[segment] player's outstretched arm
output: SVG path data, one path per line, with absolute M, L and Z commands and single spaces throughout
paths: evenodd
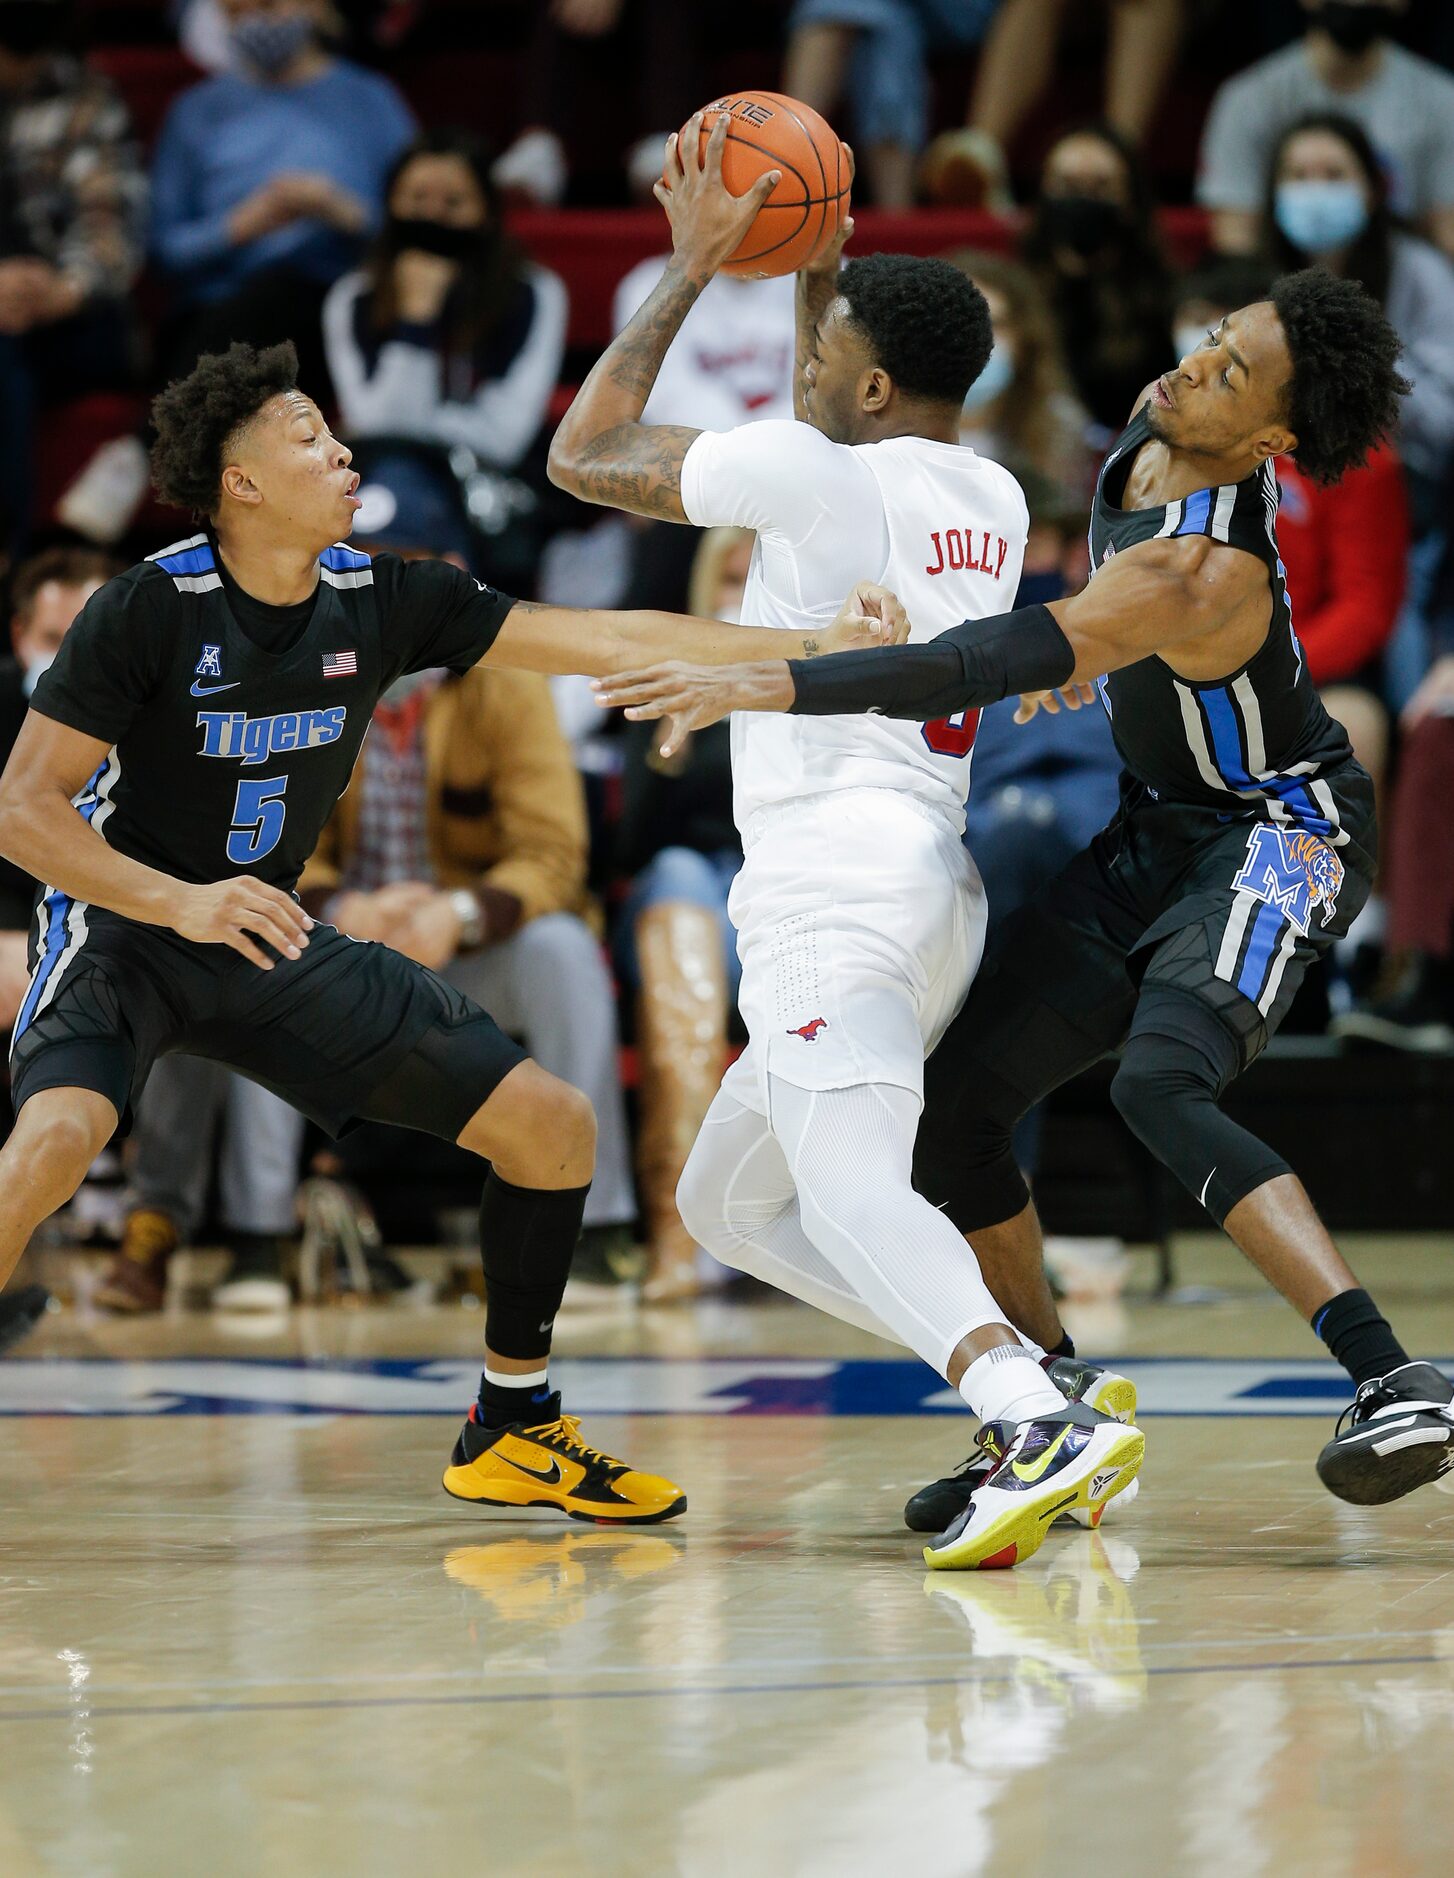
M 1199 537 L 1139 544 L 1106 564 L 1078 596 L 952 627 L 925 644 L 866 654 L 849 653 L 805 664 L 789 657 L 715 670 L 682 663 L 623 673 L 599 690 L 602 704 L 624 706 L 632 719 L 670 718 L 665 754 L 689 733 L 739 710 L 834 715 L 866 712 L 923 721 L 1013 696 L 1085 685 L 1100 675 L 1234 628 L 1244 617 L 1251 632 L 1265 625 L 1267 588 L 1263 565 L 1247 553 Z
M 224 943 L 266 970 L 276 963 L 253 940 L 260 937 L 288 957 L 299 956 L 313 921 L 285 892 L 247 876 L 205 885 L 186 883 L 114 851 L 77 811 L 73 801 L 107 760 L 109 744 L 32 710 L 28 713 L 0 781 L 0 853 L 29 874 L 80 900 L 144 923 L 168 927 L 193 941 Z
M 720 266 L 735 251 L 780 175 L 776 170 L 759 179 L 743 197 L 732 196 L 721 175 L 728 118 L 719 116 L 704 152 L 700 151 L 700 112 L 689 123 L 685 150 L 675 136 L 668 140 L 667 170 L 673 186 L 656 185 L 655 193 L 671 220 L 674 252 L 656 288 L 594 366 L 558 428 L 550 448 L 548 471 L 552 481 L 578 498 L 659 519 L 686 522 L 681 496 L 681 463 L 699 431 L 684 426 L 646 426 L 639 421 L 668 349 L 697 298 Z
M 851 591 L 833 622 L 820 631 L 801 635 L 655 611 L 586 610 L 517 601 L 510 609 L 483 662 L 548 674 L 580 674 L 608 679 L 614 674 L 667 661 L 689 661 L 702 668 L 736 665 L 743 660 L 790 657 L 801 662 L 852 649 L 882 649 L 903 644 L 911 625 L 897 595 L 873 583 L 862 583 Z

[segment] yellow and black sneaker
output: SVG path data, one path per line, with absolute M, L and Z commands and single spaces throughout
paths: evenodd
M 577 1519 L 615 1525 L 660 1523 L 686 1511 L 687 1497 L 670 1480 L 638 1471 L 589 1445 L 580 1438 L 578 1418 L 561 1415 L 559 1392 L 548 1397 L 541 1423 L 489 1429 L 478 1420 L 478 1406 L 472 1406 L 442 1479 L 445 1490 L 457 1499 L 499 1507 L 557 1510 Z

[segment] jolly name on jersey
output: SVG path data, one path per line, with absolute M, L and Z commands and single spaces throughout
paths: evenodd
M 952 527 L 931 532 L 932 558 L 926 562 L 924 572 L 931 577 L 949 572 L 968 571 L 982 573 L 994 579 L 1000 578 L 1008 551 L 1007 540 L 993 532 L 968 528 Z M 976 540 L 980 545 L 976 559 Z

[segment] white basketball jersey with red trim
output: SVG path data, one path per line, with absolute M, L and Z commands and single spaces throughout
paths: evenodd
M 1010 472 L 965 447 L 909 436 L 863 446 L 837 445 L 803 422 L 770 422 L 697 438 L 684 460 L 681 495 L 691 521 L 753 526 L 759 534 L 742 607 L 743 623 L 804 633 L 829 622 L 854 581 L 874 579 L 896 591 L 910 615 L 914 641 L 925 641 L 964 619 L 988 617 L 1011 609 L 1019 582 L 1029 522 L 1023 492 Z M 871 716 L 812 717 L 738 713 L 732 721 L 735 816 L 745 835 L 754 816 L 764 808 L 847 789 L 889 789 L 912 795 L 963 822 L 977 714 L 922 725 Z

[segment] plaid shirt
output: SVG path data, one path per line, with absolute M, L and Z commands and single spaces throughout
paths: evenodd
M 375 708 L 369 736 L 361 753 L 360 804 L 357 847 L 342 883 L 347 890 L 370 892 L 401 882 L 434 882 L 434 870 L 428 842 L 428 788 L 423 731 L 427 705 L 443 676 L 431 674 L 396 703 L 381 701 Z
M 141 267 L 147 181 L 127 110 L 109 81 L 68 56 L 57 55 L 27 95 L 0 98 L 0 257 L 27 255 L 46 260 L 83 287 L 87 295 L 122 296 L 129 290 Z

